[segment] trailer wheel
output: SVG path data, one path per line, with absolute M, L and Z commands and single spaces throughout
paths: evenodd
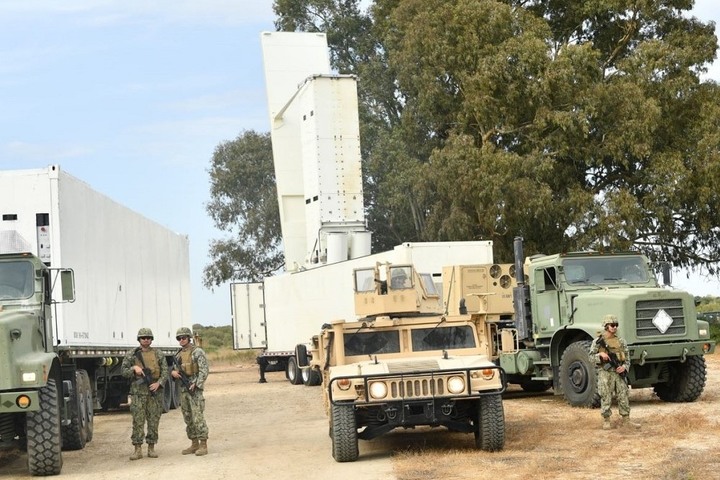
M 305 386 L 319 386 L 322 382 L 322 378 L 320 373 L 318 369 L 308 366 L 308 367 L 301 369 L 303 382 Z
M 358 447 L 358 438 L 354 408 L 353 404 L 336 404 L 332 406 L 331 430 L 332 448 L 333 458 L 338 462 L 351 462 L 356 460 L 359 454 Z
M 81 383 L 82 387 L 81 391 L 84 395 L 86 404 L 87 406 L 85 418 L 86 438 L 86 442 L 90 442 L 93 438 L 94 430 L 94 405 L 93 392 L 90 381 L 88 372 L 85 370 L 80 370 Z
M 60 473 L 63 463 L 61 450 L 62 440 L 58 392 L 55 379 L 48 379 L 47 385 L 39 390 L 39 398 L 40 410 L 26 413 L 26 431 L 28 462 L 29 473 L 34 476 L 56 475 Z
M 84 448 L 87 440 L 87 400 L 80 370 L 76 370 L 70 388 L 70 396 L 68 404 L 69 423 L 61 426 L 62 444 L 63 450 L 79 450 Z
M 572 406 L 585 407 L 599 407 L 600 401 L 597 385 L 597 370 L 589 355 L 591 341 L 581 341 L 570 344 L 563 353 L 560 364 L 559 379 L 560 388 L 567 402 Z
M 501 394 L 482 396 L 478 401 L 478 409 L 476 422 L 475 439 L 476 448 L 486 451 L 499 451 L 504 448 L 505 438 L 505 427 L 504 412 Z
M 288 358 L 286 372 L 286 376 L 290 383 L 294 385 L 298 385 L 302 383 L 302 373 L 300 369 L 297 364 L 295 357 L 292 356 Z
M 700 356 L 689 356 L 684 363 L 678 362 L 672 362 L 667 365 L 669 377 L 667 382 L 654 385 L 654 391 L 661 400 L 669 402 L 693 402 L 702 394 L 706 381 L 706 365 L 704 357 Z

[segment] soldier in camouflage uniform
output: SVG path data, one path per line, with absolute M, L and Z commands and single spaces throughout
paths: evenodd
M 144 438 L 148 444 L 147 457 L 156 459 L 158 456 L 154 449 L 158 439 L 158 431 L 159 423 L 162 412 L 163 386 L 168 380 L 168 366 L 163 355 L 157 350 L 150 346 L 154 337 L 150 328 L 142 328 L 138 331 L 137 338 L 141 346 L 134 349 L 127 354 L 123 360 L 121 371 L 122 375 L 133 380 L 129 391 L 132 397 L 130 409 L 132 415 L 133 423 L 131 438 L 134 449 L 134 453 L 130 456 L 130 460 L 137 460 L 143 457 L 141 446 Z M 149 370 L 149 376 L 147 381 L 142 368 Z M 147 434 L 143 431 L 147 421 Z
M 624 378 L 630 370 L 630 358 L 627 344 L 624 339 L 616 335 L 619 321 L 615 315 L 609 314 L 604 317 L 602 324 L 604 332 L 592 342 L 589 354 L 598 366 L 598 390 L 601 400 L 601 415 L 603 419 L 602 429 L 612 429 L 610 421 L 612 398 L 616 397 L 619 413 L 622 419 L 622 426 L 632 426 L 638 428 L 639 424 L 630 422 L 629 387 Z M 614 368 L 611 364 L 610 354 L 614 354 L 618 364 Z
M 200 456 L 208 454 L 207 446 L 208 428 L 204 418 L 205 401 L 203 395 L 204 385 L 209 373 L 209 365 L 204 350 L 191 344 L 192 332 L 188 327 L 181 327 L 176 334 L 176 338 L 181 348 L 175 356 L 175 363 L 171 374 L 173 378 L 180 380 L 185 377 L 181 391 L 181 409 L 186 426 L 186 433 L 192 444 L 182 451 L 182 455 L 193 454 Z

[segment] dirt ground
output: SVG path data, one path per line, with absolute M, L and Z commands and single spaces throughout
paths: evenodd
M 506 445 L 502 452 L 489 453 L 475 450 L 473 435 L 450 433 L 443 429 L 423 429 L 395 432 L 369 442 L 360 441 L 360 458 L 354 463 L 338 464 L 331 458 L 327 419 L 322 408 L 321 389 L 316 387 L 293 386 L 286 382 L 283 373 L 268 373 L 268 384 L 258 384 L 257 368 L 251 365 L 213 367 L 206 391 L 206 412 L 210 430 L 209 455 L 204 457 L 182 456 L 179 451 L 188 446 L 180 411 L 174 410 L 162 416 L 157 459 L 129 460 L 131 421 L 128 411 L 96 415 L 94 438 L 83 451 L 65 452 L 62 476 L 75 479 L 128 480 L 150 473 L 156 479 L 177 478 L 190 474 L 198 478 L 227 479 L 282 479 L 314 476 L 321 479 L 365 480 L 384 479 L 406 480 L 440 478 L 455 480 L 485 478 L 518 479 L 540 474 L 543 478 L 666 479 L 720 478 L 720 458 L 715 454 L 720 437 L 720 354 L 708 356 L 708 379 L 704 393 L 698 401 L 690 404 L 672 404 L 661 402 L 648 389 L 631 391 L 632 416 L 643 426 L 638 430 L 601 431 L 599 410 L 573 408 L 551 394 L 530 397 L 512 392 L 504 402 L 506 421 Z M 26 456 L 18 451 L 0 457 L 0 478 L 30 478 L 26 470 Z

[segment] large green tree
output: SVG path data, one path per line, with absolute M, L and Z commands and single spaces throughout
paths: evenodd
M 689 16 L 692 0 L 535 0 L 513 1 L 475 0 L 376 0 L 365 13 L 357 0 L 275 0 L 278 28 L 328 32 L 335 67 L 358 74 L 368 217 L 378 247 L 386 248 L 398 240 L 442 240 L 493 239 L 497 260 L 510 260 L 513 236 L 524 235 L 528 253 L 592 248 L 614 250 L 636 249 L 677 266 L 716 269 L 720 236 L 720 93 L 717 83 L 699 80 L 718 47 L 713 27 Z
M 209 288 L 230 280 L 258 281 L 282 267 L 283 255 L 279 248 L 281 233 L 270 137 L 268 133 L 258 133 L 252 130 L 242 132 L 235 140 L 222 143 L 215 149 L 209 170 L 211 200 L 206 206 L 206 210 L 217 228 L 229 234 L 228 238 L 211 240 L 209 254 L 212 261 L 204 268 L 203 284 Z

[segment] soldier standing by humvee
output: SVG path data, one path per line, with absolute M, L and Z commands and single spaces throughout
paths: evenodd
M 192 333 L 188 327 L 181 327 L 176 334 L 176 338 L 180 345 L 181 349 L 175 356 L 175 363 L 171 373 L 172 377 L 182 382 L 183 386 L 181 390 L 181 409 L 186 426 L 186 433 L 191 442 L 191 446 L 182 451 L 182 455 L 193 454 L 197 456 L 207 455 L 208 428 L 204 416 L 205 401 L 203 395 L 204 385 L 209 373 L 209 365 L 204 351 L 191 343 Z
M 616 397 L 619 413 L 622 419 L 622 426 L 632 426 L 638 428 L 639 424 L 630 422 L 629 387 L 626 379 L 630 366 L 629 350 L 626 341 L 617 335 L 618 321 L 616 315 L 608 314 L 603 319 L 603 332 L 592 342 L 589 354 L 596 364 L 600 366 L 598 370 L 598 389 L 601 399 L 601 415 L 603 419 L 602 429 L 612 429 L 610 421 L 612 398 Z
M 129 352 L 123 360 L 121 371 L 124 377 L 134 379 L 130 388 L 131 401 L 130 410 L 132 415 L 133 423 L 131 438 L 134 450 L 129 460 L 137 460 L 143 456 L 141 447 L 144 439 L 148 444 L 147 457 L 156 459 L 158 456 L 154 449 L 158 439 L 158 431 L 159 423 L 162 412 L 162 386 L 168 381 L 168 367 L 163 355 L 151 346 L 154 337 L 150 328 L 141 328 L 138 332 L 137 336 L 140 346 Z M 147 433 L 143 432 L 147 421 Z

